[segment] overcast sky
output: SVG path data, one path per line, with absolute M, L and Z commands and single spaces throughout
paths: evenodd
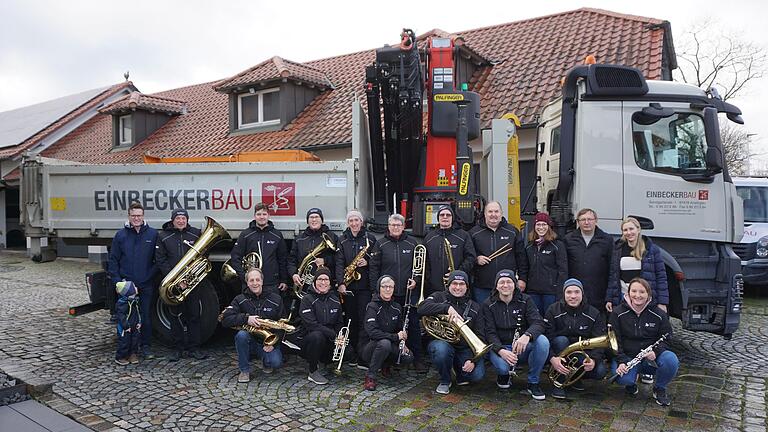
M 640 2 L 554 0 L 516 3 L 484 0 L 435 2 L 263 1 L 133 0 L 129 2 L 68 0 L 1 0 L 0 5 L 0 112 L 123 81 L 123 73 L 130 70 L 130 78 L 141 91 L 150 93 L 227 77 L 276 55 L 295 61 L 305 61 L 368 49 L 395 42 L 402 27 L 411 27 L 419 34 L 434 28 L 455 32 L 587 7 L 593 7 L 670 21 L 675 39 L 694 22 L 706 17 L 718 19 L 723 26 L 741 32 L 744 39 L 768 47 L 768 13 L 759 0 L 739 1 L 690 0 L 674 1 L 645 0 Z M 768 108 L 760 100 L 768 95 L 767 77 L 753 83 L 734 103 L 742 109 L 749 133 L 755 133 L 756 147 L 768 159 Z

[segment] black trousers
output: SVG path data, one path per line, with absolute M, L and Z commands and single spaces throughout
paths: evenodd
M 359 354 L 363 348 L 363 344 L 368 341 L 364 331 L 364 321 L 366 308 L 372 297 L 371 290 L 363 290 L 359 291 L 354 291 L 354 295 L 343 295 L 344 302 L 343 307 L 345 316 L 347 320 L 351 319 L 350 332 L 350 346 L 354 346 L 354 351 Z
M 378 340 L 371 340 L 366 343 L 361 351 L 361 355 L 364 361 L 368 362 L 369 368 L 366 375 L 372 377 L 383 367 L 389 365 L 396 363 L 397 358 L 399 354 L 399 342 L 394 342 L 388 339 L 382 339 Z M 401 364 L 408 363 L 412 360 L 412 356 L 401 356 Z
M 171 332 L 174 348 L 178 350 L 196 350 L 200 345 L 200 328 L 201 324 L 200 293 L 202 289 L 211 289 L 204 283 L 202 283 L 191 291 L 184 301 L 180 304 L 175 306 L 168 306 L 172 315 L 170 320 Z
M 328 339 L 324 334 L 319 331 L 310 331 L 305 335 L 301 341 L 301 350 L 300 355 L 308 362 L 309 373 L 316 371 L 320 362 L 325 363 L 330 363 L 335 346 L 334 339 Z
M 408 325 L 406 345 L 412 353 L 414 361 L 419 361 L 423 358 L 421 333 L 419 317 L 416 305 L 419 294 L 415 288 L 411 292 L 411 305 L 412 305 L 408 319 L 409 321 Z M 404 317 L 408 310 L 406 306 L 407 302 L 407 298 L 405 294 L 402 296 L 395 296 L 395 301 L 403 306 L 403 311 Z

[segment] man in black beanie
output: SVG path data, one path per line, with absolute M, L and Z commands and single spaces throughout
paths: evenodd
M 329 228 L 324 222 L 323 214 L 321 208 L 310 208 L 307 212 L 306 218 L 308 226 L 305 230 L 294 239 L 288 259 L 288 270 L 291 275 L 293 282 L 296 286 L 301 287 L 303 291 L 311 291 L 301 279 L 300 271 L 303 271 L 299 267 L 306 256 L 317 246 L 326 241 L 325 237 L 329 238 L 334 248 L 326 247 L 318 257 L 310 264 L 312 275 L 320 268 L 325 267 L 330 271 L 331 277 L 331 287 L 335 286 L 333 276 L 335 273 L 335 253 L 338 242 L 338 238 Z
M 454 224 L 454 216 L 452 208 L 448 205 L 442 205 L 438 211 L 438 226 L 427 234 L 424 241 L 427 251 L 427 264 L 428 284 L 427 293 L 439 291 L 444 291 L 447 285 L 444 281 L 445 276 L 452 270 L 461 270 L 466 273 L 472 272 L 476 256 L 474 245 L 468 233 Z M 449 269 L 450 261 L 446 252 L 448 248 L 450 251 L 454 267 Z

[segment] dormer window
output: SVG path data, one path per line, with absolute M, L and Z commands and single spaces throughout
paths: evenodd
M 132 145 L 133 127 L 132 122 L 131 115 L 124 115 L 119 117 L 118 118 L 118 125 L 119 137 L 118 141 L 119 145 Z
M 279 88 L 266 89 L 268 90 L 254 91 L 253 89 L 248 93 L 239 94 L 237 98 L 238 118 L 238 129 L 280 124 Z

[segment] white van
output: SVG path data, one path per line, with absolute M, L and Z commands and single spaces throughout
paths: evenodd
M 748 177 L 734 177 L 733 182 L 736 187 L 738 195 L 742 198 L 744 206 L 744 235 L 740 244 L 734 245 L 733 249 L 741 259 L 743 276 L 746 283 L 757 285 L 768 285 L 768 178 Z

